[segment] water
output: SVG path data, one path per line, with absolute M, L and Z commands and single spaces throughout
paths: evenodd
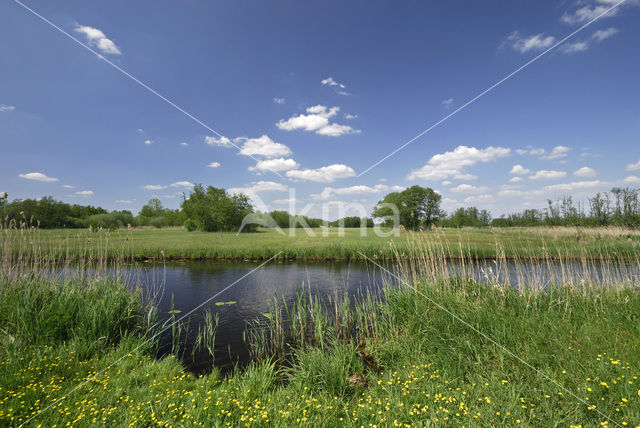
M 153 266 L 145 269 L 143 283 L 164 281 L 164 290 L 159 301 L 159 308 L 162 319 L 166 321 L 172 308 L 182 311 L 176 317 L 180 317 L 203 303 L 234 282 L 239 281 L 216 298 L 206 303 L 190 317 L 189 328 L 181 358 L 187 368 L 196 373 L 206 372 L 213 364 L 224 371 L 230 369 L 235 363 L 243 364 L 249 361 L 249 351 L 242 337 L 248 323 L 258 319 L 266 320 L 263 314 L 269 311 L 274 297 L 292 303 L 301 289 L 322 296 L 343 296 L 345 291 L 351 298 L 362 292 L 379 290 L 386 275 L 374 266 L 361 263 L 319 263 L 273 262 L 266 264 L 250 274 L 260 263 L 243 262 L 183 262 L 170 264 L 165 267 Z M 190 343 L 194 340 L 203 314 L 208 309 L 219 316 L 219 322 L 216 336 L 215 363 L 205 350 L 192 355 Z M 171 348 L 171 332 L 169 331 L 160 338 L 160 355 L 169 352 Z M 216 305 L 216 302 L 235 302 L 232 304 Z
M 189 318 L 188 332 L 179 339 L 182 345 L 180 357 L 187 369 L 197 373 L 207 372 L 214 365 L 225 372 L 237 364 L 245 364 L 251 358 L 242 336 L 249 323 L 257 319 L 267 320 L 263 314 L 269 310 L 275 296 L 289 304 L 295 301 L 300 290 L 323 297 L 334 296 L 342 297 L 345 292 L 351 297 L 364 292 L 376 293 L 385 282 L 394 279 L 371 263 L 355 262 L 270 262 L 259 268 L 260 262 L 191 261 L 159 265 L 148 265 L 134 268 L 136 275 L 147 288 L 162 287 L 163 293 L 157 297 L 162 322 L 170 318 L 169 310 L 179 310 L 178 318 L 197 308 Z M 553 283 L 558 284 L 592 282 L 605 286 L 614 283 L 640 284 L 640 267 L 633 263 L 615 263 L 593 262 L 585 264 L 579 262 L 559 263 L 511 261 L 501 264 L 488 260 L 473 264 L 448 261 L 445 266 L 432 266 L 434 277 L 464 275 L 483 282 L 507 284 L 515 288 L 531 286 L 546 287 Z M 219 316 L 215 347 L 215 362 L 206 351 L 192 352 L 192 345 L 206 309 Z M 171 330 L 160 337 L 160 356 L 171 352 Z M 214 299 L 211 298 L 234 282 L 236 283 Z M 392 264 L 387 267 L 394 271 L 398 266 Z M 219 306 L 221 302 L 233 303 Z

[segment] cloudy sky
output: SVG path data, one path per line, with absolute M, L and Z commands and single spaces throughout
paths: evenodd
M 167 207 L 178 207 L 181 195 L 197 182 L 249 194 L 262 209 L 289 209 L 292 197 L 307 215 L 336 217 L 338 207 L 355 202 L 370 208 L 386 193 L 416 184 L 432 187 L 442 194 L 445 209 L 473 205 L 491 210 L 494 215 L 544 205 L 546 199 L 571 194 L 578 199 L 615 186 L 640 187 L 640 56 L 636 55 L 640 38 L 640 2 L 629 0 L 605 14 L 617 1 L 605 0 L 490 2 L 363 1 L 339 2 L 188 1 L 64 1 L 21 0 L 0 2 L 0 191 L 7 191 L 11 199 L 51 195 L 61 200 L 136 211 L 150 198 L 159 196 Z

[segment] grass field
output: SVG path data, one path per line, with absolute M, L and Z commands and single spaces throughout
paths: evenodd
M 296 236 L 282 235 L 271 229 L 264 229 L 252 234 L 189 232 L 180 228 L 157 229 L 143 228 L 139 229 L 108 231 L 70 230 L 47 230 L 27 231 L 3 229 L 4 246 L 11 245 L 15 254 L 21 253 L 26 256 L 35 251 L 32 257 L 63 259 L 114 258 L 118 259 L 131 258 L 136 260 L 153 259 L 267 259 L 280 252 L 280 259 L 331 260 L 362 259 L 361 252 L 372 258 L 391 259 L 409 256 L 414 245 L 428 246 L 450 258 L 470 257 L 474 258 L 551 259 L 561 258 L 579 260 L 585 258 L 600 260 L 620 259 L 637 261 L 640 247 L 640 232 L 621 228 L 525 228 L 443 229 L 421 232 L 402 232 L 396 237 L 377 237 L 371 228 L 367 230 L 367 236 L 360 236 L 360 229 L 345 229 L 342 237 L 337 229 L 330 229 L 326 237 L 322 229 L 312 229 L 316 236 L 308 236 L 304 230 L 296 229 Z
M 307 427 L 432 426 L 640 426 L 640 296 L 637 277 L 616 284 L 614 275 L 607 279 L 607 287 L 591 282 L 576 281 L 516 290 L 498 281 L 483 283 L 461 276 L 442 279 L 433 274 L 447 254 L 446 241 L 471 260 L 473 250 L 464 245 L 476 245 L 503 257 L 509 245 L 534 257 L 536 251 L 557 251 L 562 260 L 582 254 L 580 247 L 602 250 L 603 259 L 612 260 L 620 256 L 603 252 L 608 248 L 634 255 L 637 234 L 615 229 L 582 231 L 575 229 L 528 230 L 519 238 L 516 230 L 486 230 L 444 231 L 417 237 L 406 234 L 389 254 L 397 256 L 404 287 L 387 286 L 383 297 L 335 302 L 335 306 L 322 307 L 310 296 L 285 309 L 275 301 L 265 330 L 248 330 L 256 359 L 247 367 L 224 376 L 217 372 L 197 377 L 184 370 L 176 357 L 154 358 L 158 326 L 153 301 L 114 278 L 79 275 L 65 282 L 38 273 L 65 257 L 63 244 L 67 242 L 69 252 L 102 264 L 107 256 L 126 260 L 127 251 L 181 251 L 193 244 L 199 252 L 213 240 L 233 240 L 233 235 L 190 234 L 179 230 L 144 230 L 110 233 L 71 231 L 68 240 L 56 240 L 61 231 L 4 231 L 1 257 L 0 284 L 0 426 L 91 426 L 97 424 L 116 426 L 303 426 Z M 250 243 L 264 238 L 265 249 L 303 241 L 302 237 L 277 239 L 270 233 L 242 235 L 237 255 L 250 248 Z M 345 238 L 329 237 L 335 246 L 347 242 L 357 250 L 358 237 L 353 234 Z M 174 250 L 164 250 L 159 237 L 173 237 Z M 319 237 L 307 241 L 327 251 Z M 548 245 L 530 248 L 538 239 Z M 370 244 L 390 245 L 367 238 Z

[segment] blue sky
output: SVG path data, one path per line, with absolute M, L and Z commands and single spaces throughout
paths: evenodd
M 544 205 L 546 199 L 571 194 L 579 199 L 614 186 L 640 187 L 640 58 L 636 52 L 640 37 L 640 3 L 628 0 L 365 174 L 360 173 L 616 3 L 610 0 L 487 2 L 381 2 L 135 1 L 77 1 L 55 2 L 27 0 L 23 3 L 101 55 L 93 54 L 12 0 L 0 3 L 0 191 L 7 191 L 11 199 L 50 195 L 65 201 L 136 211 L 150 198 L 158 196 L 167 207 L 176 207 L 192 182 L 249 193 L 261 208 L 290 209 L 290 199 L 295 196 L 298 213 L 307 205 L 306 215 L 337 217 L 338 207 L 357 202 L 369 209 L 387 192 L 417 184 L 441 191 L 446 210 L 472 205 L 491 210 L 494 215 Z M 202 122 L 198 123 L 110 65 L 103 58 L 140 80 Z

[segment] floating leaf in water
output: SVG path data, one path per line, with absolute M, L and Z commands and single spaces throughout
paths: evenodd
M 216 302 L 215 305 L 218 306 L 228 305 L 232 305 L 238 303 L 235 301 L 230 301 L 226 302 Z
M 216 302 L 215 305 L 217 306 L 221 306 L 225 304 L 225 302 Z
M 269 319 L 272 319 L 272 314 L 267 312 L 268 313 L 262 313 L 262 315 Z
M 238 303 L 235 301 L 229 301 L 224 304 L 228 305 L 232 305 Z
M 170 314 L 178 314 L 182 312 L 181 310 L 174 309 L 167 312 Z

